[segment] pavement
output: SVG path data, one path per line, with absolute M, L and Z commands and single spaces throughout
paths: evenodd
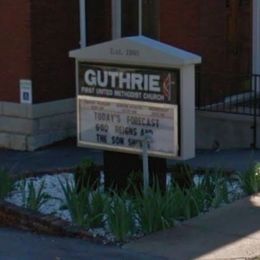
M 3 260 L 75 260 L 83 260 L 90 259 L 97 260 L 106 259 L 110 260 L 119 259 L 127 259 L 146 260 L 157 260 L 164 259 L 166 258 L 152 256 L 152 255 L 134 252 L 134 251 L 113 246 L 100 245 L 81 240 L 61 237 L 41 235 L 7 228 L 0 228 L 0 259 Z
M 94 244 L 89 242 L 75 239 L 45 236 L 2 227 L 0 231 L 0 260 L 11 259 L 53 259 L 57 260 L 68 259 L 178 259 L 182 260 L 189 259 L 243 259 L 260 255 L 260 195 L 243 199 L 190 220 L 184 222 L 169 230 L 158 232 L 127 244 L 122 248 Z M 102 152 L 96 150 L 77 148 L 74 140 L 69 140 L 32 152 L 22 152 L 0 149 L 0 168 L 7 168 L 13 173 L 17 173 L 29 171 L 43 171 L 53 169 L 68 168 L 76 166 L 82 159 L 88 157 L 92 159 L 98 164 L 102 165 L 103 161 Z M 260 150 L 242 149 L 244 150 L 197 151 L 197 157 L 186 162 L 196 167 L 216 167 L 244 171 L 254 162 L 260 161 Z M 169 165 L 176 163 L 176 161 L 170 160 Z
M 208 213 L 184 222 L 173 228 L 168 230 L 155 233 L 138 240 L 125 245 L 123 249 L 128 249 L 134 252 L 138 252 L 147 253 L 168 259 L 185 260 L 193 259 L 214 260 L 235 259 L 240 260 L 252 257 L 260 256 L 260 194 L 254 196 L 248 197 L 217 209 L 213 210 Z
M 74 139 L 68 139 L 68 140 L 31 152 L 27 152 L 4 149 L 0 149 L 0 168 L 6 168 L 12 173 L 18 173 L 28 171 L 43 171 L 53 169 L 74 167 L 83 159 L 87 157 L 91 159 L 99 165 L 103 165 L 103 156 L 102 151 L 94 149 L 89 149 L 76 147 L 76 143 Z M 200 150 L 196 151 L 196 158 L 184 161 L 195 167 L 215 167 L 240 171 L 243 171 L 247 169 L 255 162 L 260 160 L 260 150 L 244 149 L 233 149 L 229 150 L 222 150 L 218 151 L 210 150 Z M 175 160 L 168 160 L 168 165 L 170 166 L 178 162 Z

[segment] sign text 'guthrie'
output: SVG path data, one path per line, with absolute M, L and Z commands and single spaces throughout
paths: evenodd
M 80 76 L 79 81 L 80 85 L 79 90 L 80 95 L 115 98 L 120 99 L 125 99 L 160 103 L 177 104 L 178 89 L 177 89 L 179 74 L 179 70 L 164 70 L 139 67 L 138 68 L 126 67 L 117 67 L 113 65 L 103 65 L 80 63 L 79 66 L 79 72 Z

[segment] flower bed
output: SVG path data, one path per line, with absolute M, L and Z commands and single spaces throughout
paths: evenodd
M 124 192 L 120 194 L 104 191 L 104 177 L 102 173 L 100 184 L 95 190 L 90 185 L 79 190 L 75 182 L 75 175 L 71 173 L 62 173 L 55 175 L 47 175 L 36 177 L 29 177 L 15 182 L 13 190 L 5 196 L 5 202 L 0 202 L 0 221 L 5 224 L 14 225 L 36 231 L 52 234 L 74 236 L 106 243 L 122 242 L 139 237 L 152 232 L 171 227 L 182 221 L 207 212 L 212 208 L 216 208 L 240 198 L 251 192 L 256 192 L 260 190 L 259 167 L 254 167 L 241 177 L 236 175 L 226 176 L 223 171 L 212 169 L 201 174 L 192 175 L 189 188 L 182 189 L 176 184 L 172 174 L 167 174 L 167 190 L 162 192 L 157 186 L 150 188 L 144 193 L 138 192 L 136 188 L 136 194 Z

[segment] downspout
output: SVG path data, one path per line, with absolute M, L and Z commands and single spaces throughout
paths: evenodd
M 115 39 L 121 38 L 122 35 L 121 30 L 122 32 L 121 23 L 121 0 L 112 0 L 112 37 L 113 41 Z
M 80 46 L 81 48 L 85 48 L 87 44 L 87 40 L 86 23 L 86 0 L 79 0 L 80 18 Z
M 253 28 L 252 33 L 253 31 L 252 40 L 252 73 L 255 74 L 260 74 L 260 1 L 258 0 L 253 0 L 252 14 L 253 16 Z
M 142 35 L 142 0 L 138 0 L 138 34 L 139 36 Z

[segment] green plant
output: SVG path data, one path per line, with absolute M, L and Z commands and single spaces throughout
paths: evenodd
M 87 215 L 90 221 L 89 222 L 89 226 L 92 227 L 96 227 L 101 225 L 103 221 L 103 218 L 105 213 L 105 209 L 108 202 L 108 198 L 105 193 L 103 193 L 100 191 L 96 191 L 91 194 L 88 208 L 87 213 Z
M 139 171 L 132 171 L 131 173 L 130 171 L 128 178 L 127 176 L 127 181 L 128 185 L 126 189 L 127 193 L 132 194 L 134 194 L 136 190 L 141 191 L 143 188 L 143 173 Z
M 193 186 L 193 170 L 191 166 L 187 164 L 183 163 L 176 163 L 172 169 L 173 173 L 172 185 L 177 185 L 179 188 L 183 189 L 187 189 Z
M 41 206 L 45 204 L 51 197 L 45 192 L 44 193 L 44 188 L 45 184 L 44 181 L 41 182 L 38 190 L 36 189 L 32 180 L 30 180 L 28 184 L 26 181 L 27 180 L 24 180 L 22 186 L 22 190 L 23 206 L 26 208 L 37 211 L 41 208 Z
M 192 187 L 189 189 L 182 190 L 180 187 L 175 185 L 165 193 L 165 201 L 169 200 L 167 211 L 170 212 L 170 216 L 175 219 L 180 220 L 188 219 L 192 217 L 196 216 L 201 212 L 205 210 L 205 199 L 207 195 L 204 191 L 196 187 Z
M 115 236 L 118 241 L 123 241 L 130 235 L 134 232 L 134 217 L 133 208 L 131 202 L 127 200 L 127 199 L 126 195 L 119 196 L 118 194 L 114 193 L 112 194 L 111 200 L 106 209 L 107 219 L 108 225 L 111 231 Z
M 99 186 L 100 180 L 100 173 L 97 167 L 91 159 L 87 158 L 83 160 L 82 160 L 78 166 L 76 168 L 74 178 L 77 188 L 78 191 L 83 188 L 87 187 L 96 188 Z
M 71 218 L 74 223 L 76 223 L 81 226 L 85 226 L 85 214 L 88 201 L 88 190 L 86 189 L 82 189 L 78 192 L 77 193 L 77 188 L 74 182 L 69 182 L 66 178 L 65 180 L 65 185 L 60 179 L 59 181 L 65 197 L 65 202 L 68 209 L 70 213 Z
M 249 195 L 256 193 L 260 191 L 260 163 L 258 163 L 253 166 L 252 166 L 245 172 L 239 175 L 239 179 L 241 184 L 241 186 L 245 193 Z
M 66 205 L 70 213 L 72 221 L 77 224 L 86 228 L 95 227 L 101 224 L 103 220 L 104 209 L 106 204 L 106 196 L 99 191 L 91 192 L 90 186 L 82 188 L 78 191 L 75 183 L 71 183 L 66 179 L 64 185 L 60 179 L 60 184 L 62 189 L 65 196 Z
M 14 187 L 14 183 L 9 174 L 5 170 L 1 169 L 0 169 L 0 199 L 3 199 L 8 193 L 12 191 Z
M 200 182 L 195 186 L 204 192 L 205 192 L 205 207 L 208 208 L 211 206 L 213 207 L 217 207 L 223 202 L 227 203 L 229 202 L 228 197 L 227 180 L 228 181 L 227 177 L 225 175 L 224 171 L 221 169 L 214 168 L 212 169 L 204 169 Z
M 214 194 L 214 196 L 211 202 L 211 206 L 215 208 L 220 207 L 218 206 L 222 203 L 229 203 L 228 193 L 227 184 L 226 180 L 220 179 L 216 184 Z
M 187 197 L 186 199 L 186 192 L 183 191 L 178 185 L 174 185 L 167 191 L 167 195 L 168 193 L 170 198 L 171 196 L 170 208 L 172 217 L 175 219 L 181 220 L 186 219 L 186 215 L 185 210 Z
M 207 192 L 199 187 L 191 187 L 186 193 L 186 201 L 184 209 L 184 216 L 186 219 L 194 217 L 198 215 L 202 212 L 206 211 L 206 201 L 208 200 L 208 196 L 209 196 Z
M 153 187 L 149 187 L 144 194 L 137 191 L 134 203 L 135 209 L 137 214 L 137 218 L 140 225 L 144 233 L 149 233 L 163 229 L 167 228 L 174 225 L 173 213 L 174 209 L 172 208 L 173 202 L 173 198 L 169 192 L 162 193 L 159 187 L 158 183 Z

